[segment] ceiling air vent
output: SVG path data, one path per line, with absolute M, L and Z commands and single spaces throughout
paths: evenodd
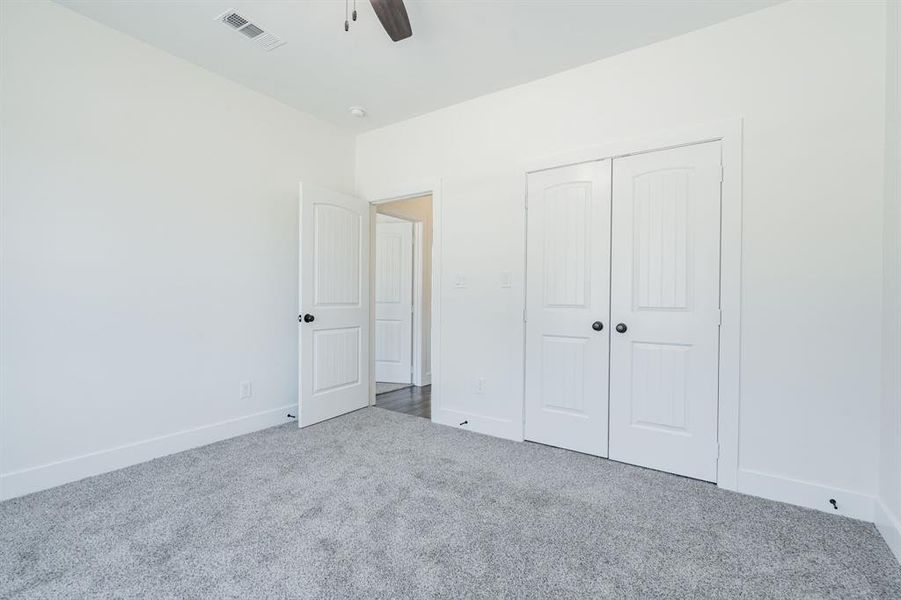
M 263 28 L 252 22 L 247 18 L 233 11 L 227 11 L 214 19 L 221 22 L 230 28 L 241 33 L 266 51 L 270 51 L 284 44 L 285 42 L 273 34 L 264 30 Z

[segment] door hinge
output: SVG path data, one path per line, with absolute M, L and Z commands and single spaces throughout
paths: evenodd
M 721 163 L 719 170 L 719 180 L 721 184 L 724 180 L 724 167 Z
M 720 308 L 717 313 L 717 325 L 720 326 L 722 325 L 722 311 Z
M 527 322 L 527 313 L 525 309 L 524 309 L 522 314 L 523 320 L 523 322 Z

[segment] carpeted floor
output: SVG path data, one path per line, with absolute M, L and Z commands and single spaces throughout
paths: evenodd
M 871 524 L 723 491 L 711 485 L 534 444 L 509 442 L 436 425 L 418 418 L 371 407 L 300 431 L 292 424 L 240 437 L 0 504 L 0 598 L 455 598 L 780 598 L 901 598 L 901 568 Z

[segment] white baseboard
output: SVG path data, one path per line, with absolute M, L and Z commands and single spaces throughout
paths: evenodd
M 829 487 L 814 483 L 745 469 L 739 469 L 737 491 L 743 493 L 823 511 L 829 513 L 873 522 L 876 499 L 871 496 L 848 490 Z M 836 499 L 837 509 L 830 504 L 829 499 Z
M 899 563 L 901 563 L 901 517 L 893 514 L 884 503 L 882 500 L 877 498 L 875 505 L 875 511 L 874 522 Z
M 521 424 L 508 420 L 450 409 L 441 409 L 433 404 L 432 413 L 432 421 L 439 424 L 514 441 L 523 441 Z
M 296 404 L 252 414 L 105 450 L 0 475 L 0 500 L 9 499 L 122 468 L 157 458 L 281 424 L 287 422 L 286 413 L 296 411 Z

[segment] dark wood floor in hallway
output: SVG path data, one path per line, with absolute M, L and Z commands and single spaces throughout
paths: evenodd
M 431 416 L 431 385 L 419 387 L 412 386 L 398 390 L 376 395 L 376 406 L 382 408 L 393 411 L 425 418 L 430 420 Z

